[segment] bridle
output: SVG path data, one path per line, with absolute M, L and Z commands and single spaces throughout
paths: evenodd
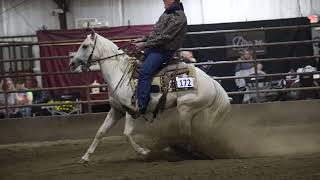
M 122 50 L 124 52 L 122 53 L 121 53 L 106 57 L 98 59 L 92 59 L 94 52 L 95 51 L 97 42 L 98 36 L 96 36 L 94 42 L 94 46 L 93 44 L 92 50 L 90 54 L 86 63 L 84 61 L 82 65 L 82 70 L 87 71 L 91 71 L 90 68 L 91 65 L 97 62 L 100 63 L 100 61 L 106 60 L 111 58 L 127 54 L 125 51 L 127 47 L 128 47 L 133 44 L 132 43 L 131 40 L 129 43 L 118 48 L 118 50 Z M 125 71 L 117 84 L 116 88 L 111 92 L 111 95 L 115 93 L 119 86 L 121 86 L 125 78 L 130 71 L 134 71 L 132 70 L 136 67 L 131 67 L 131 62 L 128 62 L 124 71 Z
M 90 70 L 89 66 L 93 63 L 92 62 L 91 63 L 92 59 L 96 46 L 98 36 L 96 36 L 95 39 L 93 47 L 91 52 L 89 56 L 87 61 L 87 65 L 86 65 L 89 70 Z
M 95 39 L 93 47 L 91 52 L 88 58 L 87 63 L 83 63 L 82 65 L 84 66 L 83 70 L 87 71 L 85 70 L 91 71 L 90 68 L 90 66 L 96 63 L 96 62 L 100 63 L 100 61 L 109 59 L 115 57 L 120 56 L 126 54 L 124 50 L 123 53 L 121 53 L 110 56 L 98 59 L 92 59 L 96 46 L 97 41 L 98 37 L 97 35 L 95 38 Z M 123 46 L 119 47 L 119 50 L 124 49 L 129 46 L 132 45 L 132 42 L 129 42 L 129 43 Z

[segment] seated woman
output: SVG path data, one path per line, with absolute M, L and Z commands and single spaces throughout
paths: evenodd
M 11 78 L 6 78 L 0 82 L 0 106 L 4 109 L 0 109 L 0 118 L 2 118 L 6 117 L 7 114 L 7 112 L 10 118 L 18 117 L 18 109 L 16 108 L 12 108 L 8 109 L 8 113 L 5 108 L 7 101 L 7 105 L 10 106 L 16 105 L 16 93 L 7 93 L 7 100 L 6 102 L 4 91 L 11 91 L 15 90 L 15 87 L 13 82 Z
M 18 80 L 16 84 L 16 89 L 19 90 L 23 90 L 22 92 L 18 92 L 16 97 L 16 101 L 18 105 L 31 105 L 33 100 L 33 96 L 32 92 L 24 91 L 27 90 L 27 89 L 23 80 Z M 19 115 L 20 113 L 22 117 L 31 117 L 31 107 L 24 107 L 19 109 Z
M 240 77 L 245 76 L 249 76 L 255 74 L 255 68 L 254 63 L 238 63 L 235 68 L 235 76 Z M 253 60 L 253 52 L 251 49 L 247 48 L 240 52 L 241 56 L 238 60 L 240 61 L 249 60 Z M 238 91 L 243 91 L 247 90 L 246 86 L 246 80 L 243 78 L 239 79 L 235 79 L 235 83 L 238 89 Z M 238 103 L 242 103 L 244 100 L 244 96 L 246 95 L 241 94 L 236 97 L 234 102 Z M 257 73 L 260 74 L 267 74 L 261 69 L 263 69 L 263 65 L 260 63 L 258 63 L 257 66 Z

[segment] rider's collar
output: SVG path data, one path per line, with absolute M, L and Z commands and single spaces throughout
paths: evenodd
M 183 12 L 184 8 L 182 3 L 175 3 L 167 9 L 165 11 L 166 14 L 170 14 L 176 12 L 174 11 L 182 10 Z

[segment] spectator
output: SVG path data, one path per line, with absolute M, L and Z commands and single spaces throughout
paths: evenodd
M 249 76 L 256 73 L 255 72 L 254 63 L 238 63 L 235 68 L 235 76 L 240 77 L 245 76 Z M 245 48 L 241 53 L 241 57 L 238 59 L 239 61 L 244 60 L 253 60 L 253 52 L 251 49 Z M 245 79 L 235 79 L 236 86 L 238 87 L 238 91 L 245 91 L 246 89 L 246 83 Z M 266 73 L 262 71 L 263 67 L 263 65 L 259 63 L 258 62 L 257 67 L 258 74 L 264 74 Z M 235 98 L 235 103 L 241 103 L 243 100 L 244 95 L 242 94 Z
M 46 103 L 51 99 L 48 91 L 40 90 L 38 91 L 34 91 L 32 92 L 33 96 L 33 100 L 32 104 L 37 104 Z M 28 78 L 27 76 L 25 86 L 28 89 L 41 89 L 41 87 L 39 87 L 37 82 L 36 79 L 30 77 Z
M 181 51 L 180 54 L 180 56 L 183 62 L 188 63 L 195 63 L 198 61 L 194 58 L 193 53 L 192 51 Z M 211 66 L 207 65 L 201 65 L 198 67 L 206 73 L 208 73 L 210 69 Z M 211 60 L 210 62 L 212 62 Z
M 183 62 L 188 63 L 196 63 L 197 61 L 194 57 L 192 52 L 190 51 L 181 51 L 180 53 L 180 57 L 181 57 Z
M 15 89 L 14 83 L 13 82 L 11 78 L 6 78 L 0 82 L 0 92 L 1 90 L 0 99 L 0 106 L 3 107 L 4 107 L 6 103 L 7 102 L 8 106 L 16 105 L 16 98 L 17 94 L 15 93 L 8 93 L 7 96 L 7 101 L 5 99 L 5 96 L 4 91 L 14 91 Z M 17 117 L 18 108 L 10 108 L 8 111 L 9 118 L 10 117 Z M 3 118 L 5 117 L 7 113 L 6 110 L 7 109 L 0 109 L 0 117 Z
M 28 89 L 25 86 L 25 82 L 22 80 L 18 80 L 16 83 L 16 89 L 18 90 L 22 90 L 22 92 L 18 92 L 17 95 L 17 104 L 20 105 L 31 105 L 33 100 L 33 96 L 32 92 L 24 91 Z M 19 114 L 23 117 L 31 117 L 31 107 L 24 107 L 19 109 Z
M 241 56 L 240 57 L 238 60 L 253 60 L 253 51 L 247 48 L 245 49 L 241 52 L 240 51 Z M 237 72 L 243 70 L 249 69 L 255 66 L 254 65 L 253 63 L 238 63 L 235 68 L 235 72 Z
M 51 100 L 51 99 L 50 95 L 48 91 L 41 90 L 37 90 L 32 92 L 33 97 L 33 101 L 32 104 L 45 104 Z M 32 107 L 31 109 L 33 116 L 44 116 L 49 115 L 49 113 L 45 108 L 38 106 L 34 106 L 36 107 Z M 26 80 L 25 87 L 29 89 L 41 89 L 41 87 L 39 87 L 37 82 L 36 79 L 32 78 L 26 78 Z
M 255 72 L 254 63 L 238 63 L 235 68 L 235 75 L 238 76 L 248 76 L 254 74 L 255 74 Z M 253 60 L 253 51 L 249 49 L 244 49 L 242 53 L 241 51 L 241 57 L 237 60 Z M 243 89 L 245 86 L 245 80 L 243 79 L 237 79 L 235 80 L 237 87 L 238 85 L 239 90 Z M 263 67 L 263 66 L 260 62 L 259 64 L 258 62 L 257 67 L 258 74 L 264 74 L 266 73 L 262 71 Z

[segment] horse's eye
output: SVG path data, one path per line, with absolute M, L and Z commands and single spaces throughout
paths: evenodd
M 88 48 L 88 45 L 83 45 L 82 48 L 84 49 Z

